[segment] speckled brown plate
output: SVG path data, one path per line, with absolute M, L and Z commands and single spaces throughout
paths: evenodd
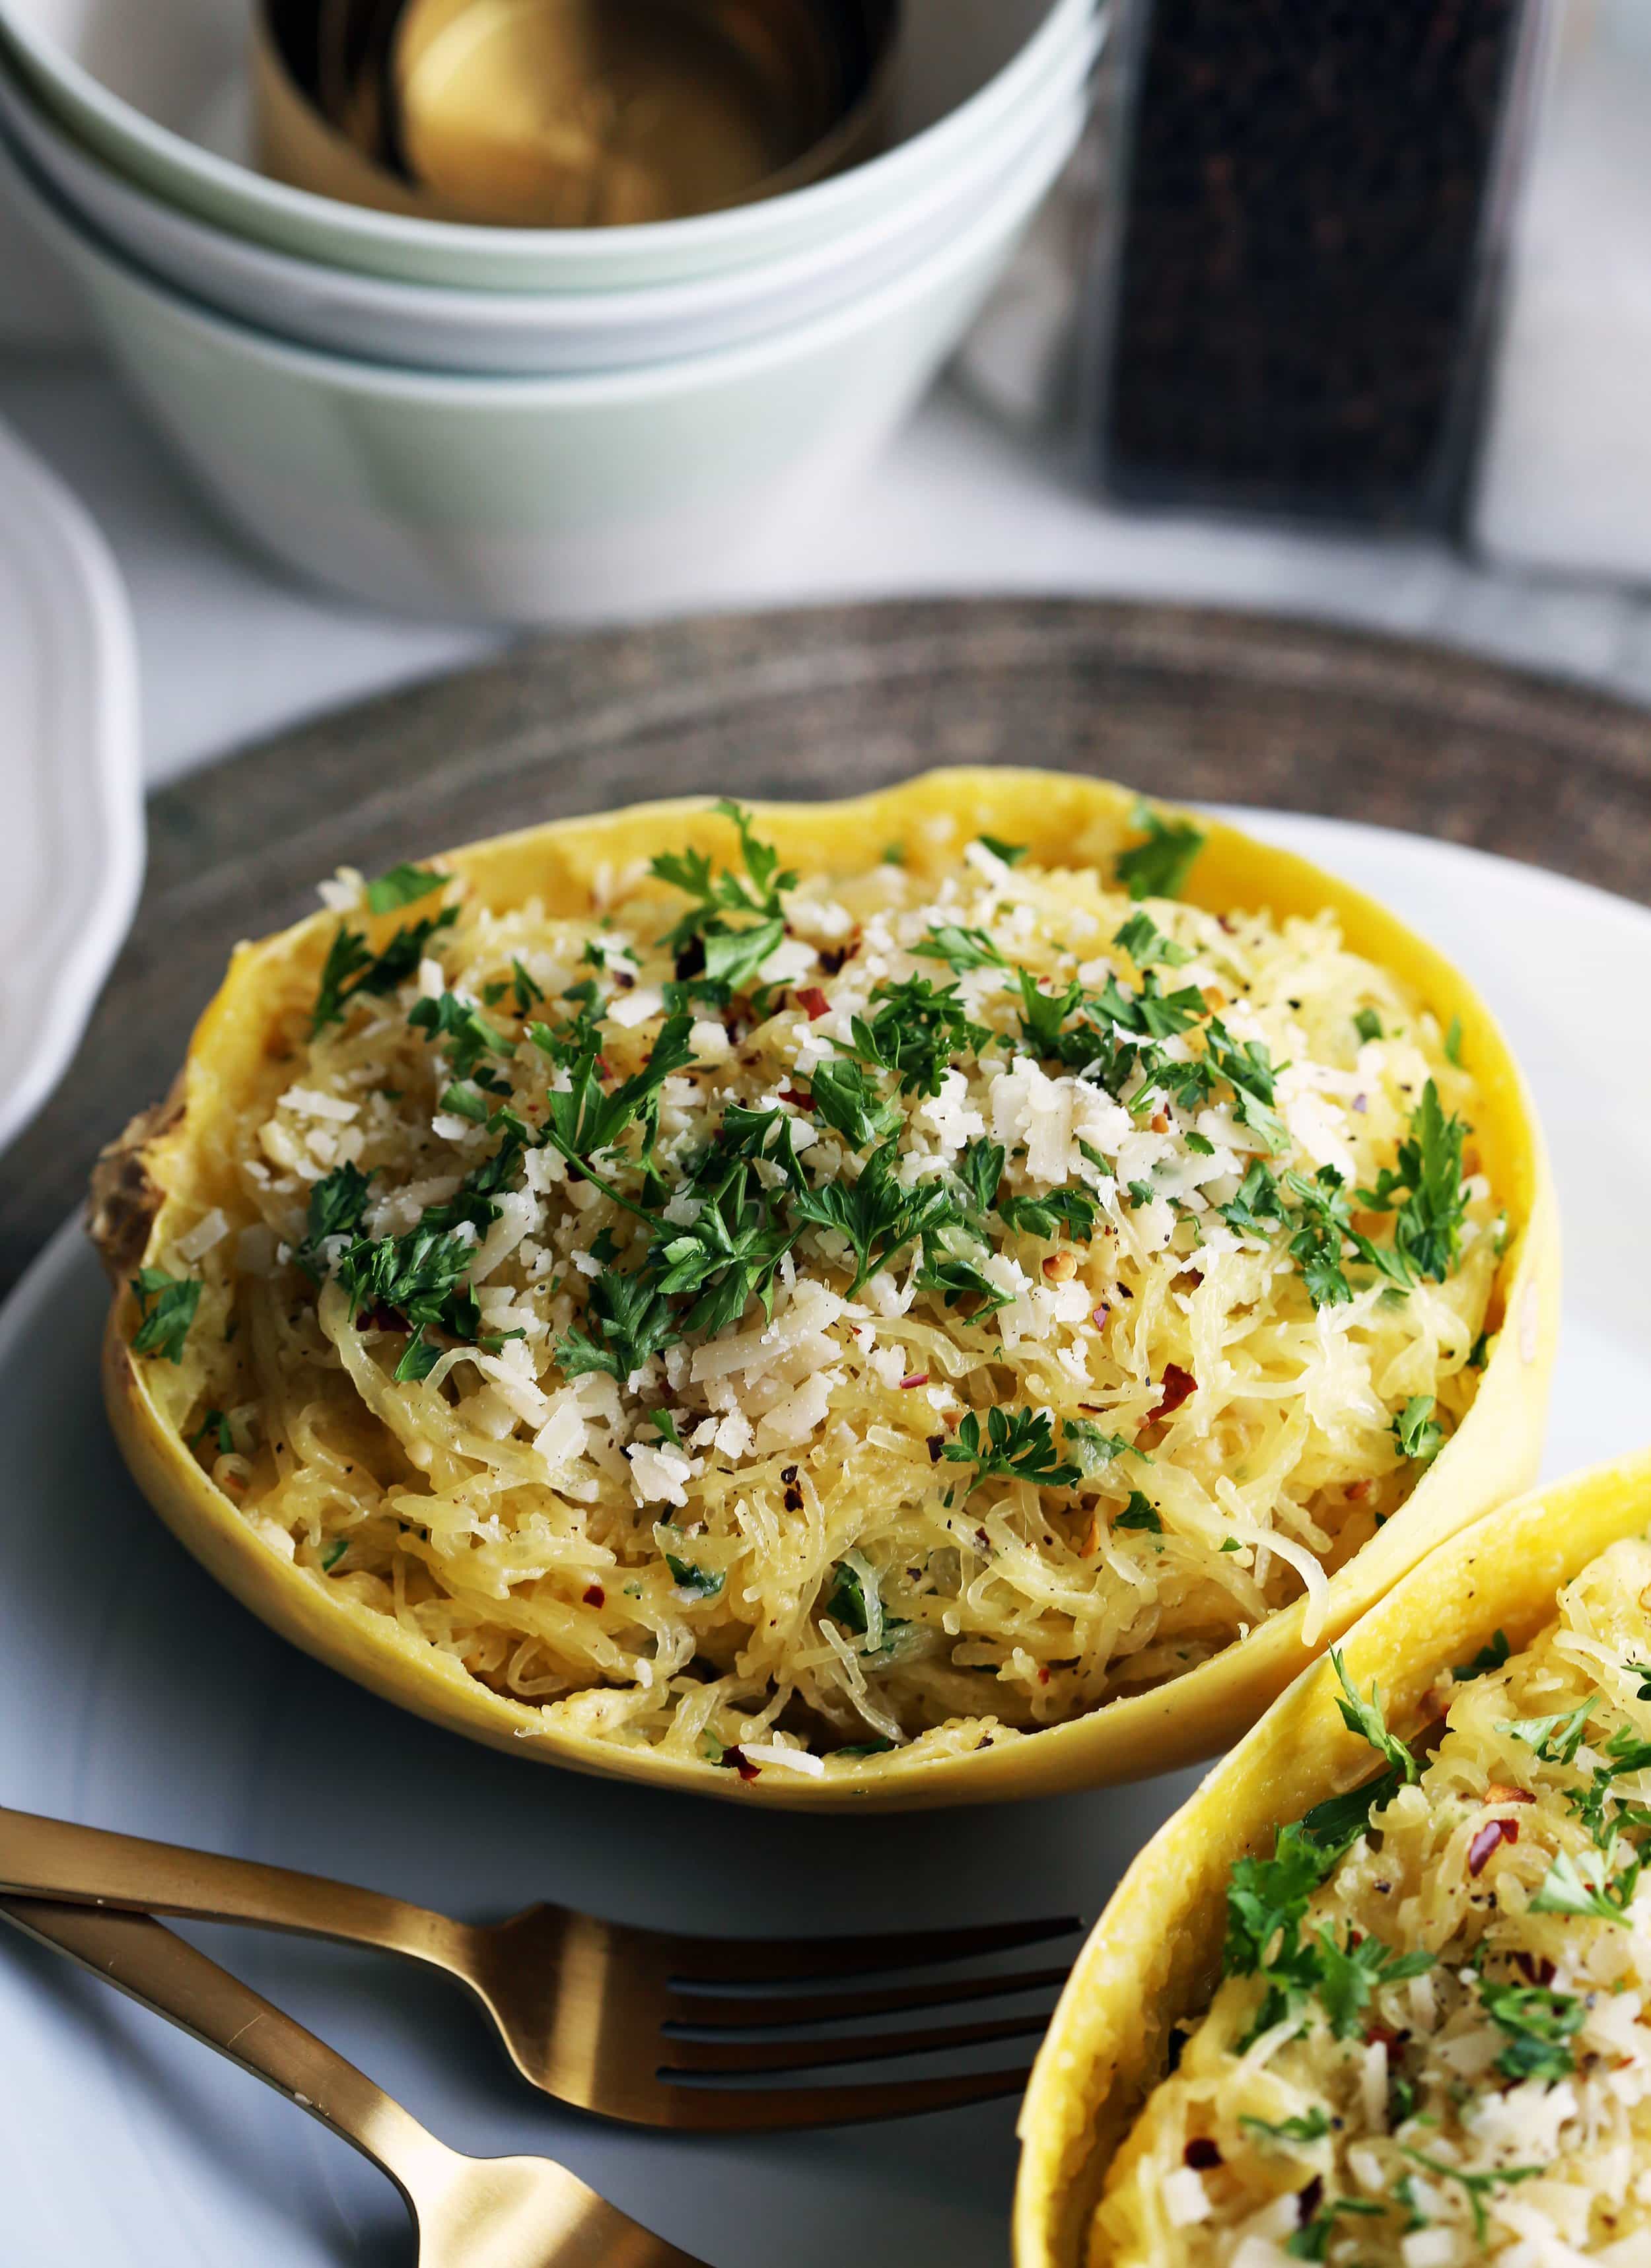
M 311 908 L 314 881 L 344 861 L 372 872 L 404 856 L 558 816 L 696 791 L 800 797 L 860 792 L 932 763 L 1006 761 L 1102 773 L 1165 796 L 1279 806 L 1404 828 L 1523 858 L 1651 902 L 1651 716 L 1631 707 L 1433 648 L 1237 615 L 1081 601 L 928 601 L 721 620 L 525 644 L 498 663 L 327 718 L 167 789 L 151 806 L 151 871 L 137 923 L 61 1093 L 6 1159 L 0 1196 L 0 1289 L 9 1285 L 81 1194 L 95 1148 L 166 1086 L 237 939 L 277 928 Z

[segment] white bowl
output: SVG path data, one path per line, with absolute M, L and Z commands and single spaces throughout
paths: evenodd
M 807 516 L 836 501 L 912 406 L 955 345 L 1077 141 L 1085 113 L 1077 100 L 980 213 L 902 275 L 854 303 L 750 345 L 630 372 L 544 379 L 440 376 L 316 354 L 206 311 L 147 276 L 69 214 L 10 144 L 0 171 L 82 284 L 94 322 L 176 456 L 230 519 L 291 568 L 363 598 L 420 613 L 507 622 L 578 621 L 694 605 L 705 558 L 755 575 L 789 547 Z
M 0 57 L 0 117 L 66 205 L 151 273 L 220 311 L 251 321 L 298 345 L 431 371 L 543 376 L 626 368 L 723 350 L 808 319 L 901 273 L 968 221 L 1068 114 L 1098 41 L 1099 26 L 950 173 L 936 177 L 890 211 L 875 213 L 851 231 L 778 259 L 686 283 L 617 292 L 540 294 L 468 291 L 393 282 L 271 251 L 177 210 L 94 157 L 32 97 Z
M 247 73 L 247 0 L 0 0 L 0 33 L 36 96 L 109 165 L 185 210 L 281 252 L 402 281 L 478 291 L 626 290 L 720 272 L 825 241 L 893 209 L 966 162 L 972 149 L 1051 76 L 1069 70 L 1072 48 L 1087 38 L 1100 0 L 908 0 L 896 98 L 895 145 L 875 158 L 803 190 L 726 211 L 647 225 L 583 231 L 507 230 L 425 222 L 343 204 L 268 180 L 207 144 L 235 142 L 226 118 Z

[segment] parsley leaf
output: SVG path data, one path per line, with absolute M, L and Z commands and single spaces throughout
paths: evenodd
M 1478 1997 L 1488 2015 L 1509 2036 L 1495 2064 L 1498 2071 L 1515 2082 L 1535 2077 L 1552 2083 L 1574 2071 L 1574 2051 L 1569 2043 L 1585 2022 L 1587 2011 L 1581 1999 L 1539 1986 L 1516 1984 L 1480 1978 Z
M 971 1487 L 991 1476 L 1026 1481 L 1041 1487 L 1072 1487 L 1083 1478 L 1077 1465 L 1058 1461 L 1054 1451 L 1052 1418 L 1048 1412 L 991 1408 L 984 1437 L 977 1413 L 969 1410 L 959 1424 L 957 1440 L 945 1443 L 941 1454 L 947 1461 L 974 1465 L 976 1469 Z
M 1603 1919 L 1625 1927 L 1629 1926 L 1626 1911 L 1641 1869 L 1638 1856 L 1628 1856 L 1620 1872 L 1612 1872 L 1611 1860 L 1618 1854 L 1588 1848 L 1574 1855 L 1562 1851 L 1554 1859 L 1529 1905 L 1530 1912 L 1558 1912 Z
M 368 885 L 365 895 L 368 910 L 376 917 L 402 908 L 441 887 L 448 878 L 440 873 L 406 863 L 397 865 Z
M 873 1272 L 914 1241 L 955 1219 L 952 1200 L 941 1182 L 932 1178 L 906 1189 L 896 1177 L 897 1145 L 892 1140 L 870 1153 L 855 1182 L 835 1181 L 796 1193 L 792 1212 L 803 1223 L 840 1231 L 852 1245 L 858 1264 L 847 1295 L 853 1299 Z
M 544 1138 L 567 1160 L 588 1171 L 587 1160 L 615 1147 L 621 1135 L 634 1121 L 651 1122 L 658 1094 L 665 1080 L 693 1060 L 689 1036 L 693 1019 L 685 1012 L 667 1018 L 651 1051 L 646 1066 L 608 1094 L 598 1079 L 598 1060 L 594 1053 L 583 1054 L 571 1068 L 568 1091 L 549 1093 L 546 1098 L 548 1117 Z
M 1389 1801 L 1407 1776 L 1395 1767 L 1342 1795 L 1328 1798 L 1308 1811 L 1300 1823 L 1302 1833 L 1326 1853 L 1328 1860 L 1338 1859 L 1365 1834 L 1372 1816 Z
M 984 831 L 977 839 L 1005 864 L 1013 867 L 1022 862 L 1028 856 L 1028 845 L 1009 843 Z
M 1212 1071 L 1232 1086 L 1235 1096 L 1235 1115 L 1276 1153 L 1288 1146 L 1286 1130 L 1275 1109 L 1275 1071 L 1268 1048 L 1258 1041 L 1235 1042 L 1220 1018 L 1212 1018 L 1206 1029 L 1207 1057 Z
M 666 1538 L 685 1543 L 687 1540 L 673 1524 L 661 1522 L 654 1531 L 677 1592 L 689 1602 L 717 1598 L 724 1589 L 726 1579 L 724 1572 L 708 1570 L 669 1550 Z
M 774 1278 L 798 1232 L 781 1225 L 766 1193 L 751 1184 L 750 1162 L 741 1160 L 727 1164 L 715 1185 L 695 1184 L 701 1205 L 691 1225 L 662 1227 L 650 1254 L 650 1278 L 661 1294 L 698 1293 L 697 1300 L 682 1320 L 681 1331 L 713 1334 L 741 1318 L 754 1296 L 761 1300 L 765 1315 L 771 1315 Z
M 1436 1401 L 1432 1395 L 1413 1395 L 1394 1419 L 1391 1430 L 1402 1456 L 1422 1464 L 1431 1462 L 1445 1444 L 1446 1436 L 1442 1427 L 1433 1418 Z
M 174 1278 L 158 1268 L 141 1267 L 129 1284 L 138 1303 L 140 1322 L 129 1343 L 132 1353 L 154 1354 L 173 1363 L 181 1365 L 183 1349 L 196 1313 L 202 1292 L 202 1282 L 194 1278 Z
M 437 996 L 422 998 L 409 1012 L 408 1022 L 424 1035 L 428 1043 L 445 1042 L 445 1052 L 458 1079 L 470 1079 L 484 1056 L 509 1056 L 512 1044 L 485 1019 L 478 1009 L 449 990 Z
M 1273 2123 L 1251 2115 L 1240 2115 L 1239 2124 L 1267 2139 L 1288 2142 L 1310 2143 L 1323 2138 L 1330 2132 L 1330 2119 L 1322 2107 L 1316 2104 L 1308 2113 Z
M 988 1029 L 972 1021 L 956 986 L 937 988 L 922 977 L 880 985 L 871 997 L 877 1011 L 870 1020 L 856 1016 L 851 1021 L 854 1051 L 866 1064 L 896 1072 L 903 1090 L 914 1090 L 930 1097 L 941 1094 L 944 1071 L 960 1057 L 984 1048 L 991 1035 Z
M 695 939 L 728 933 L 724 913 L 749 914 L 768 924 L 782 918 L 782 894 L 794 887 L 799 878 L 793 871 L 780 872 L 778 851 L 755 838 L 749 813 L 729 799 L 722 799 L 712 808 L 733 822 L 739 836 L 744 876 L 727 871 L 716 874 L 707 854 L 694 849 L 657 856 L 650 864 L 652 876 L 678 888 L 696 902 L 661 943 L 679 952 Z
M 1466 1204 L 1463 1184 L 1465 1127 L 1461 1119 L 1445 1116 L 1434 1082 L 1429 1079 L 1411 1119 L 1409 1138 L 1399 1146 L 1397 1168 L 1383 1169 L 1374 1189 L 1360 1189 L 1360 1203 L 1370 1210 L 1394 1212 L 1393 1250 L 1412 1278 L 1443 1282 L 1450 1272 L 1459 1251 Z M 1406 1192 L 1396 1208 L 1395 1193 Z
M 897 1134 L 903 1123 L 899 1111 L 882 1098 L 859 1064 L 847 1057 L 822 1062 L 815 1067 L 809 1079 L 814 1112 L 859 1149 L 875 1145 Z
M 1381 1040 L 1384 1036 L 1380 1014 L 1375 1008 L 1367 1006 L 1358 1011 L 1353 1019 L 1354 1027 L 1361 1041 L 1367 1042 Z
M 387 995 L 415 976 L 434 934 L 456 924 L 459 909 L 449 906 L 436 915 L 397 930 L 382 953 L 373 955 L 363 934 L 341 924 L 328 948 L 311 1019 L 312 1039 L 331 1024 L 343 1021 L 351 1002 L 359 994 Z
M 1169 821 L 1142 799 L 1138 799 L 1131 812 L 1131 825 L 1145 832 L 1146 840 L 1117 856 L 1114 875 L 1133 900 L 1176 897 L 1206 839 L 1202 831 L 1189 821 Z
M 1483 2246 L 1488 2234 L 1488 2219 L 1483 2205 L 1483 2198 L 1500 2185 L 1516 2183 L 1542 2175 L 1545 2169 L 1540 2166 L 1512 2167 L 1481 2172 L 1466 2171 L 1408 2146 L 1398 2145 L 1403 2154 L 1437 2176 L 1458 2183 L 1466 2192 L 1470 2201 L 1476 2239 Z
M 358 1239 L 342 1252 L 334 1271 L 357 1308 L 368 1310 L 382 1306 L 395 1311 L 416 1329 L 425 1325 L 446 1329 L 460 1339 L 474 1337 L 473 1304 L 456 1296 L 475 1256 L 475 1245 L 459 1233 L 442 1233 L 422 1220 L 418 1226 L 397 1237 L 376 1241 Z
M 299 1266 L 319 1282 L 318 1248 L 326 1239 L 339 1234 L 354 1235 L 359 1231 L 370 1195 L 371 1174 L 363 1174 L 353 1163 L 345 1162 L 313 1186 L 308 1204 L 306 1236 L 292 1256 Z
M 203 1414 L 201 1424 L 194 1434 L 189 1437 L 188 1446 L 195 1449 L 209 1434 L 213 1435 L 219 1454 L 232 1454 L 234 1447 L 232 1430 L 226 1414 L 216 1408 L 209 1408 Z
M 954 1173 L 965 1191 L 974 1214 L 983 1216 L 995 1208 L 996 1194 L 1003 1176 L 1006 1154 L 1003 1146 L 978 1138 L 967 1145 L 954 1166 Z
M 1360 1696 L 1350 1679 L 1340 1647 L 1331 1646 L 1329 1656 L 1343 1690 L 1337 1705 L 1347 1727 L 1360 1736 L 1410 1783 L 1419 1779 L 1420 1774 L 1416 1760 L 1404 1742 L 1388 1730 L 1381 1703 L 1379 1684 L 1373 1684 L 1368 1700 Z
M 1227 1926 L 1222 1957 L 1223 1974 L 1246 1977 L 1273 1968 L 1288 1973 L 1301 1949 L 1300 1933 L 1310 1896 L 1324 1878 L 1338 1854 L 1328 1852 L 1308 1836 L 1299 1822 L 1278 1828 L 1271 1858 L 1242 1858 L 1232 1867 L 1227 1891 Z M 1269 2015 L 1258 2029 L 1275 2020 Z
M 1125 952 L 1141 972 L 1158 962 L 1169 967 L 1183 966 L 1196 957 L 1192 950 L 1167 938 L 1143 909 L 1132 915 L 1114 937 L 1113 945 Z
M 985 967 L 1007 967 L 1005 958 L 984 930 L 949 924 L 933 925 L 924 939 L 910 948 L 915 956 L 942 960 L 957 973 Z
M 1574 1763 L 1589 1732 L 1588 1720 L 1596 1702 L 1592 1696 L 1571 1712 L 1515 1720 L 1499 1720 L 1497 1729 L 1505 1732 L 1534 1749 L 1540 1761 L 1569 1765 Z
M 1469 1663 L 1454 1667 L 1451 1676 L 1457 1683 L 1468 1682 L 1502 1667 L 1509 1658 L 1512 1649 L 1505 1631 L 1498 1629 L 1489 1642 L 1484 1646 Z
M 1380 2201 L 1341 2197 L 1328 2201 L 1290 2235 L 1284 2248 L 1288 2257 L 1310 2262 L 1323 2262 L 1327 2257 L 1330 2241 L 1335 2233 L 1335 2222 L 1338 2217 L 1370 2218 L 1384 2216 L 1387 2207 Z M 1301 2193 L 1304 2197 L 1312 2193 L 1314 2184 Z
M 1333 2034 L 1341 2040 L 1355 2037 L 1364 2030 L 1366 2011 L 1375 1989 L 1426 1973 L 1435 1965 L 1435 1955 L 1424 1950 L 1397 1953 L 1373 1935 L 1361 1936 L 1349 1925 L 1345 1944 L 1338 1944 L 1328 1925 L 1316 1933 L 1317 1963 L 1316 1994 L 1329 2018 Z
M 1273 1229 L 1283 1225 L 1286 1216 L 1277 1179 L 1261 1160 L 1252 1160 L 1234 1198 L 1219 1209 L 1222 1218 L 1238 1233 L 1269 1239 Z
M 777 918 L 736 932 L 719 932 L 706 937 L 704 947 L 704 976 L 707 983 L 726 985 L 732 993 L 741 991 L 785 938 L 784 921 Z
M 674 1319 L 666 1299 L 639 1276 L 609 1269 L 592 1280 L 587 1318 L 597 1327 L 594 1338 L 576 1327 L 556 1344 L 556 1359 L 569 1381 L 590 1373 L 606 1373 L 623 1383 L 660 1350 L 679 1336 Z
M 1114 1523 L 1115 1527 L 1128 1530 L 1139 1530 L 1160 1535 L 1163 1532 L 1161 1519 L 1146 1497 L 1139 1491 L 1131 1491 L 1125 1508 L 1117 1514 Z
M 1075 1241 L 1087 1241 L 1093 1235 L 1099 1202 L 1091 1192 L 1075 1184 L 1037 1197 L 1026 1196 L 1004 1197 L 996 1206 L 999 1216 L 1008 1228 L 1048 1240 L 1056 1238 L 1063 1231 Z

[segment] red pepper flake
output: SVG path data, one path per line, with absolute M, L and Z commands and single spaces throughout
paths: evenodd
M 1041 1685 L 1047 1686 L 1050 1681 L 1050 1670 L 1047 1665 L 1039 1666 L 1038 1674 L 1038 1681 Z
M 1380 2023 L 1373 2023 L 1367 2028 L 1363 2036 L 1366 2045 L 1382 2044 L 1390 2051 L 1402 2044 L 1408 2036 L 1407 2033 Z
M 1468 1869 L 1470 1875 L 1476 1878 L 1481 1874 L 1496 1849 L 1503 1843 L 1515 1844 L 1518 1838 L 1518 1822 L 1497 1818 L 1488 1821 L 1476 1832 L 1469 1847 Z
M 600 1608 L 605 1604 L 605 1591 L 601 1584 L 593 1583 L 586 1588 L 582 1595 L 584 1603 L 593 1608 Z
M 1212 2137 L 1198 2136 L 1188 2140 L 1183 2152 L 1183 2160 L 1187 2166 L 1199 2171 L 1206 2170 L 1220 2166 L 1224 2161 L 1220 2148 Z
M 799 990 L 795 996 L 798 1005 L 805 1010 L 811 1020 L 816 1020 L 829 1012 L 829 1004 L 826 997 L 819 988 L 811 986 Z
M 1304 2229 L 1313 2221 L 1318 2212 L 1323 2200 L 1323 2184 L 1322 2176 L 1316 2175 L 1296 2195 L 1298 2225 Z
M 1551 1985 L 1557 1972 L 1555 1963 L 1546 1956 L 1535 1956 L 1525 1951 L 1517 1951 L 1510 1956 L 1515 1966 L 1520 1969 L 1530 1984 L 1544 1988 Z
M 938 1434 L 928 1439 L 927 1443 L 928 1452 L 932 1464 L 937 1464 L 940 1462 L 945 1444 L 945 1438 L 943 1434 Z
M 596 1067 L 601 1078 L 605 1080 L 611 1080 L 615 1075 L 605 1057 L 599 1056 L 596 1059 Z
M 791 1086 L 786 1086 L 778 1090 L 779 1101 L 803 1110 L 813 1110 L 812 1094 L 805 1094 Z
M 723 1761 L 733 1767 L 741 1780 L 748 1783 L 759 1778 L 761 1768 L 750 1761 L 738 1747 L 726 1749 Z
M 907 1375 L 900 1381 L 901 1390 L 907 1390 L 925 1386 L 929 1381 L 930 1374 L 925 1371 Z
M 1095 1327 L 1100 1329 L 1104 1329 L 1109 1316 L 1110 1311 L 1109 1306 L 1103 1304 L 1093 1309 L 1092 1320 Z
M 1198 1388 L 1198 1381 L 1192 1374 L 1177 1365 L 1171 1363 L 1166 1366 L 1163 1375 L 1161 1396 L 1152 1415 L 1156 1418 L 1167 1416 L 1181 1407 Z

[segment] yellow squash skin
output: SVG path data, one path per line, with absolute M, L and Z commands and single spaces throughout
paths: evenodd
M 1303 1602 L 1168 1686 L 1115 1701 L 1080 1719 L 962 1756 L 830 1772 L 821 1781 L 773 1771 L 749 1782 L 706 1764 L 545 1730 L 538 1712 L 495 1695 L 369 1608 L 336 1596 L 268 1548 L 163 1418 L 129 1343 L 137 1319 L 126 1279 L 168 1239 L 172 1205 L 196 1211 L 233 1193 L 225 1126 L 265 1069 L 264 1043 L 278 1005 L 312 998 L 337 917 L 321 911 L 285 932 L 237 950 L 224 985 L 198 1025 L 171 1109 L 123 1163 L 129 1201 L 136 1184 L 138 1221 L 109 1256 L 118 1280 L 104 1355 L 106 1398 L 120 1447 L 144 1494 L 181 1540 L 254 1614 L 323 1661 L 416 1713 L 512 1753 L 592 1772 L 782 1808 L 915 1808 L 1050 1794 L 1152 1775 L 1212 1755 L 1244 1733 L 1318 1650 L 1302 1643 Z M 1279 919 L 1332 909 L 1351 949 L 1388 967 L 1447 1025 L 1456 1017 L 1482 1097 L 1474 1134 L 1485 1170 L 1508 1211 L 1512 1233 L 1492 1302 L 1492 1328 L 1502 1325 L 1469 1417 L 1398 1513 L 1330 1582 L 1323 1646 L 1337 1638 L 1431 1549 L 1532 1483 L 1540 1456 L 1559 1313 L 1559 1228 L 1544 1145 L 1524 1081 L 1491 1013 L 1456 969 L 1371 900 L 1294 856 L 1202 818 L 1207 838 L 1183 896 L 1210 911 L 1269 906 Z M 931 772 L 896 789 L 842 803 L 756 805 L 756 821 L 786 861 L 816 871 L 872 864 L 896 839 L 917 870 L 939 862 L 932 822 L 954 821 L 949 849 L 984 831 L 1026 843 L 1041 864 L 1102 867 L 1138 837 L 1132 791 L 1077 776 L 1018 770 L 958 769 Z M 525 831 L 452 852 L 446 862 L 495 910 L 537 895 L 553 912 L 585 913 L 595 874 L 685 843 L 720 850 L 726 829 L 704 800 L 659 803 Z
M 1341 1690 L 1327 1660 L 1305 1671 L 1136 1859 L 1100 1918 L 1067 1984 L 1037 2060 L 1019 2123 L 1022 2150 L 1014 2218 L 1014 2268 L 1085 2268 L 1086 2234 L 1111 2159 L 1162 2072 L 1168 2036 L 1177 2020 L 1201 2012 L 1219 1979 L 1228 1875 L 1239 1858 L 1270 1852 L 1275 1826 L 1371 1778 L 1371 1749 L 1345 1724 L 1336 1702 Z M 1346 1635 L 1342 1650 L 1351 1680 L 1362 1693 L 1378 1681 L 1389 1727 L 1408 1740 L 1437 1714 L 1428 1697 L 1448 1665 L 1470 1659 L 1500 1629 L 1518 1652 L 1554 1617 L 1557 1592 L 1612 1543 L 1651 1528 L 1651 1450 L 1536 1491 L 1440 1544 Z

